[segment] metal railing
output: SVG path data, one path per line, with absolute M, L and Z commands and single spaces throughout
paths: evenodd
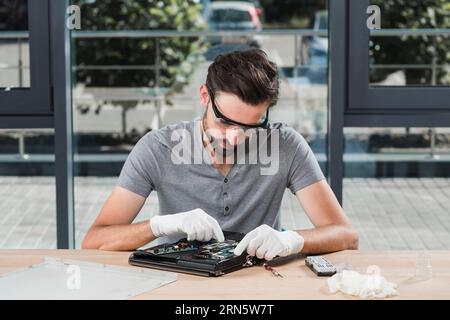
M 125 38 L 135 39 L 140 38 L 147 38 L 155 40 L 155 59 L 154 64 L 148 65 L 95 65 L 73 66 L 72 71 L 83 70 L 150 70 L 155 71 L 155 84 L 154 88 L 156 93 L 155 99 L 147 99 L 154 101 L 158 122 L 161 123 L 161 115 L 160 117 L 162 99 L 161 76 L 162 68 L 160 63 L 161 57 L 160 38 L 167 38 L 192 37 L 194 38 L 221 37 L 264 36 L 291 36 L 295 38 L 294 55 L 293 78 L 298 77 L 299 68 L 305 68 L 302 64 L 302 59 L 299 54 L 302 49 L 301 37 L 310 37 L 317 36 L 326 37 L 329 33 L 325 30 L 299 29 L 286 29 L 284 30 L 264 30 L 255 32 L 243 31 L 186 31 L 164 30 L 148 30 L 100 31 L 72 31 L 72 37 L 74 40 L 83 39 L 99 39 L 112 38 L 116 39 Z M 0 69 L 17 69 L 20 81 L 18 87 L 23 87 L 23 72 L 30 67 L 25 67 L 22 60 L 23 42 L 29 38 L 29 33 L 26 31 L 13 32 L 14 31 L 0 32 L 0 40 L 4 39 L 17 40 L 18 50 L 18 65 L 0 65 Z M 19 158 L 26 160 L 30 160 L 30 155 L 26 154 L 25 138 L 25 130 L 13 131 L 13 135 L 17 131 L 18 142 Z M 51 158 L 32 155 L 31 159 L 42 160 Z M 294 100 L 296 104 L 296 111 L 300 108 L 298 101 L 297 91 Z M 0 161 L 6 161 L 9 157 L 1 156 Z M 322 67 L 324 66 L 306 66 L 306 68 L 313 67 Z M 107 97 L 102 97 L 102 101 L 107 100 Z M 13 155 L 12 159 L 17 159 L 17 156 Z M 27 134 L 32 133 L 28 129 Z
M 155 39 L 155 62 L 151 65 L 118 65 L 86 66 L 73 66 L 73 70 L 151 70 L 155 71 L 155 91 L 161 88 L 161 74 L 162 68 L 160 63 L 161 57 L 160 38 L 196 37 L 228 37 L 251 36 L 290 36 L 294 37 L 294 55 L 293 78 L 297 78 L 300 68 L 319 67 L 323 66 L 302 65 L 303 63 L 301 56 L 302 44 L 303 46 L 302 37 L 328 37 L 328 31 L 324 30 L 300 29 L 285 29 L 283 30 L 265 30 L 252 32 L 246 31 L 208 31 L 210 30 L 199 31 L 153 30 L 95 31 L 76 31 L 72 32 L 73 39 L 128 38 L 148 38 Z M 370 35 L 375 37 L 410 36 L 450 36 L 450 29 L 383 29 L 381 30 L 371 30 Z M 8 32 L 0 32 L 0 40 L 10 39 L 17 40 L 18 52 L 18 58 L 17 65 L 0 65 L 0 69 L 18 69 L 19 86 L 23 86 L 23 71 L 30 68 L 24 65 L 22 58 L 23 48 L 24 43 L 29 37 L 29 32 Z M 424 69 L 431 68 L 435 75 L 438 68 L 444 68 L 450 66 L 435 63 L 434 59 L 431 65 L 422 64 L 418 65 L 405 64 L 389 65 L 371 65 L 370 68 L 377 68 L 396 69 L 400 68 L 409 69 Z M 24 130 L 18 130 L 18 144 L 19 156 L 26 161 L 30 158 L 26 153 L 26 149 L 24 139 Z M 430 128 L 430 134 L 432 135 L 430 147 L 430 154 L 435 158 L 435 130 Z M 161 109 L 161 99 L 157 98 L 155 101 L 155 107 L 158 114 Z M 298 111 L 300 107 L 298 104 L 298 94 L 296 89 L 295 94 L 295 110 Z M 6 161 L 4 154 L 0 159 L 0 161 Z M 81 160 L 83 157 L 76 156 Z
M 450 28 L 436 28 L 432 29 L 388 29 L 370 30 L 370 35 L 377 37 L 408 36 L 433 36 L 446 35 L 450 36 Z
M 103 31 L 74 31 L 72 34 L 73 39 L 119 39 L 124 38 L 131 39 L 146 38 L 155 40 L 155 64 L 138 67 L 143 67 L 147 70 L 155 71 L 155 88 L 157 91 L 160 87 L 161 79 L 160 80 L 162 70 L 160 62 L 161 58 L 160 51 L 161 51 L 160 42 L 160 38 L 199 38 L 208 41 L 208 37 L 220 37 L 223 39 L 227 37 L 273 36 L 290 36 L 294 38 L 294 53 L 293 78 L 298 78 L 300 69 L 304 68 L 304 59 L 301 54 L 303 42 L 301 40 L 302 37 L 311 37 L 328 36 L 328 30 L 296 29 L 285 29 L 283 30 L 239 31 L 212 31 L 208 30 L 194 31 L 158 30 L 135 30 L 113 31 L 109 30 Z M 75 66 L 73 70 L 124 70 L 123 66 L 109 65 L 107 66 Z M 297 111 L 301 109 L 297 89 L 294 93 L 294 109 Z M 158 116 L 158 124 L 161 124 L 161 102 L 155 102 L 156 115 Z M 328 66 L 318 65 L 308 65 L 306 68 L 325 68 Z M 137 66 L 125 66 L 130 70 Z M 162 102 L 162 99 L 157 100 Z

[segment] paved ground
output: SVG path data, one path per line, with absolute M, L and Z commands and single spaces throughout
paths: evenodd
M 361 249 L 409 249 L 413 250 L 426 249 L 450 249 L 450 179 L 401 179 L 345 179 L 344 184 L 344 208 L 359 231 Z M 0 248 L 56 248 L 55 213 L 55 186 L 53 178 L 41 177 L 0 177 Z M 116 178 L 105 178 L 89 177 L 87 178 L 76 178 L 76 232 L 77 246 L 78 248 L 84 235 L 114 186 Z M 286 228 L 305 228 L 312 226 L 294 196 L 286 192 L 283 202 L 283 223 Z M 157 209 L 157 198 L 152 194 L 136 220 L 148 219 Z

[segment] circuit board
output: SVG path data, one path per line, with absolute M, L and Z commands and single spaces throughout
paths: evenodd
M 187 241 L 187 239 L 182 239 L 177 242 L 172 244 L 166 244 L 147 249 L 145 251 L 152 254 L 157 255 L 163 255 L 175 253 L 180 253 L 185 252 L 194 251 L 198 250 L 201 243 L 196 241 Z
M 227 240 L 223 242 L 218 242 L 204 245 L 200 247 L 198 251 L 192 256 L 195 258 L 204 259 L 223 260 L 235 257 L 234 250 L 238 244 L 238 242 L 234 240 Z
M 193 252 L 192 254 L 193 258 L 202 259 L 222 260 L 227 259 L 234 257 L 234 250 L 238 243 L 237 241 L 233 240 L 226 240 L 223 242 L 211 242 L 187 241 L 187 239 L 182 239 L 177 242 L 172 244 L 166 244 L 144 250 L 147 252 L 156 255 L 167 255 L 185 253 L 189 252 Z

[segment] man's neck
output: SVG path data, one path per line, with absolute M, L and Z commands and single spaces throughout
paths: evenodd
M 212 164 L 216 169 L 220 171 L 222 175 L 226 176 L 230 170 L 232 166 L 232 164 L 228 163 L 227 164 L 224 158 L 221 162 L 218 158 L 213 146 L 212 146 L 211 142 L 206 133 L 204 124 L 204 120 L 203 119 L 200 123 L 200 127 L 202 140 L 202 144 L 205 149 L 210 157 Z

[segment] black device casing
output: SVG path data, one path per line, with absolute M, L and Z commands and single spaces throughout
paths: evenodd
M 224 274 L 244 268 L 247 261 L 251 259 L 253 263 L 259 263 L 258 259 L 251 257 L 244 253 L 240 256 L 235 256 L 231 258 L 218 261 L 217 260 L 199 259 L 192 256 L 197 250 L 157 255 L 151 253 L 144 250 L 136 250 L 130 255 L 129 260 L 130 265 L 138 266 L 185 273 L 204 276 L 220 276 Z M 225 240 L 231 240 L 240 241 L 244 236 L 244 234 L 224 231 Z

